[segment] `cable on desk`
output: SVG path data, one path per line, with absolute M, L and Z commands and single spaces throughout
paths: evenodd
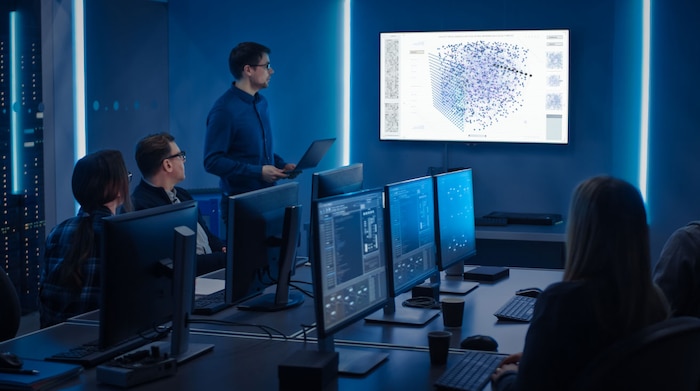
M 303 337 L 303 341 L 306 342 L 307 342 L 307 331 L 316 327 L 315 324 L 307 325 L 309 324 L 300 324 L 301 328 L 302 326 Z
M 295 280 L 294 282 L 290 281 L 289 286 L 290 286 L 296 289 L 302 293 L 310 298 L 314 298 L 313 294 L 303 289 L 296 285 L 297 282 Z
M 410 307 L 428 309 L 439 309 L 442 307 L 438 301 L 431 297 L 426 296 L 424 297 L 420 297 L 416 297 L 408 299 L 402 302 L 402 306 L 406 307 Z
M 191 318 L 189 323 L 195 323 L 210 324 L 232 326 L 251 327 L 258 328 L 263 331 L 271 338 L 273 338 L 273 332 L 280 335 L 286 340 L 290 338 L 282 332 L 270 326 L 263 325 L 259 324 L 253 324 L 234 322 L 213 319 Z

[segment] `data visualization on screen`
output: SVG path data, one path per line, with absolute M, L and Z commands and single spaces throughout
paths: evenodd
M 417 140 L 483 142 L 508 142 L 568 144 L 569 70 L 569 30 L 508 30 L 497 31 L 386 32 L 380 34 L 380 139 L 385 140 Z
M 437 273 L 435 238 L 433 181 L 429 176 L 392 184 L 385 186 L 387 198 L 387 214 L 390 226 L 388 239 L 391 241 L 388 247 L 392 267 L 393 298 L 415 286 L 423 282 L 432 275 Z
M 321 289 L 313 289 L 322 305 L 317 307 L 318 333 L 323 337 L 347 326 L 358 319 L 381 307 L 387 302 L 388 294 L 384 248 L 383 193 L 381 189 L 343 195 L 321 200 L 316 203 L 316 210 L 318 214 L 317 227 L 318 242 L 317 279 Z

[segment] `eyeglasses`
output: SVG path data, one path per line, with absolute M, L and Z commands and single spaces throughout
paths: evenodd
M 183 150 L 175 154 L 168 156 L 162 160 L 171 159 L 177 157 L 178 157 L 182 158 L 183 162 L 186 161 L 186 152 Z
M 271 68 L 271 64 L 272 63 L 268 62 L 264 64 L 249 64 L 249 66 L 254 67 L 265 67 L 266 70 L 269 70 Z
M 132 177 L 134 175 L 130 172 L 128 172 L 128 181 L 130 182 L 132 181 Z

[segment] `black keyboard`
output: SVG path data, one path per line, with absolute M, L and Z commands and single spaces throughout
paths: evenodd
M 438 390 L 451 391 L 479 391 L 483 389 L 489 381 L 491 375 L 502 361 L 508 355 L 490 353 L 479 351 L 467 351 L 462 358 L 454 365 L 449 368 L 438 378 L 434 384 Z
M 515 295 L 498 310 L 493 314 L 500 320 L 504 320 L 524 322 L 531 322 L 535 303 L 537 299 L 535 298 L 525 296 Z
M 230 306 L 225 302 L 225 290 L 221 290 L 195 299 L 193 308 L 192 313 L 198 315 L 211 315 L 216 313 Z
M 148 343 L 153 342 L 153 339 L 145 338 L 135 338 L 114 346 L 101 349 L 97 341 L 92 341 L 71 349 L 67 351 L 61 352 L 45 358 L 45 360 L 50 361 L 63 362 L 82 365 L 87 368 L 91 368 L 111 360 L 116 357 L 138 348 Z M 165 336 L 167 333 L 163 333 Z

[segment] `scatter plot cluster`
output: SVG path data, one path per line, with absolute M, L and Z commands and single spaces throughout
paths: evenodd
M 429 61 L 433 106 L 439 111 L 461 131 L 482 131 L 523 107 L 523 92 L 528 81 L 532 76 L 527 70 L 528 49 L 514 44 L 498 42 L 475 41 L 475 42 L 444 45 L 429 55 Z
M 551 88 L 557 88 L 561 87 L 564 81 L 559 74 L 554 74 L 556 75 L 549 75 L 547 78 L 547 86 Z
M 563 111 L 563 97 L 561 93 L 550 93 L 546 95 L 546 109 L 550 111 Z
M 548 69 L 556 69 L 561 70 L 564 66 L 564 55 L 562 51 L 558 51 L 554 52 L 546 52 L 547 66 Z
M 384 75 L 384 98 L 389 101 L 399 99 L 400 90 L 399 86 L 401 65 L 400 64 L 399 40 L 386 40 L 384 50 L 384 68 L 386 71 Z M 384 131 L 388 134 L 398 134 L 400 128 L 399 117 L 399 103 L 386 103 L 384 109 L 384 121 L 385 127 Z

